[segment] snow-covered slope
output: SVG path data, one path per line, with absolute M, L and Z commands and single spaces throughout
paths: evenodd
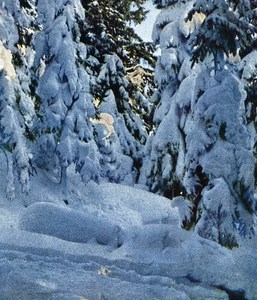
M 17 193 L 17 197 L 10 203 L 5 197 L 5 169 L 4 155 L 0 154 L 0 174 L 2 179 L 0 186 L 0 227 L 0 299 L 20 299 L 24 300 L 51 299 L 146 299 L 257 299 L 257 260 L 256 241 L 235 250 L 228 250 L 213 242 L 201 238 L 180 228 L 179 223 L 179 209 L 171 206 L 171 201 L 136 188 L 113 184 L 98 184 L 91 182 L 87 185 L 82 184 L 70 168 L 68 187 L 64 187 L 50 178 L 50 174 L 39 173 L 32 178 L 31 193 L 27 196 Z

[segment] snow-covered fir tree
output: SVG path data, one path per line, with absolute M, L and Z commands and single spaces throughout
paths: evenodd
M 34 6 L 28 1 L 13 1 L 2 1 L 0 10 L 1 14 L 0 33 L 1 72 L 0 77 L 1 96 L 0 107 L 1 149 L 9 153 L 6 157 L 8 164 L 8 174 L 7 178 L 8 184 L 8 197 L 13 198 L 14 196 L 15 177 L 17 175 L 23 191 L 28 193 L 29 187 L 29 177 L 32 172 L 32 168 L 31 164 L 32 158 L 31 147 L 32 135 L 31 130 L 35 113 L 34 104 L 30 96 L 30 75 L 31 53 L 27 48 L 31 38 L 34 19 Z
M 151 126 L 150 107 L 148 99 L 153 90 L 153 48 L 151 44 L 144 43 L 127 23 L 132 22 L 138 23 L 143 20 L 146 13 L 142 5 L 145 0 L 119 2 L 111 1 L 107 4 L 103 1 L 44 1 L 22 0 L 24 1 L 2 2 L 3 20 L 1 24 L 2 80 L 3 89 L 1 106 L 2 149 L 11 152 L 16 166 L 24 189 L 28 182 L 31 164 L 36 168 L 54 171 L 55 175 L 64 178 L 68 165 L 75 164 L 76 169 L 86 181 L 91 179 L 98 180 L 102 177 L 112 181 L 133 183 L 140 164 L 140 155 Z M 112 120 L 111 124 L 103 123 L 99 127 L 101 114 Z M 12 119 L 15 126 L 9 126 Z M 9 163 L 11 169 L 13 163 Z M 12 116 L 6 113 L 11 112 Z
M 185 124 L 191 112 L 191 103 L 192 89 L 187 88 L 193 84 L 197 71 L 195 67 L 192 71 L 190 65 L 190 49 L 187 44 L 187 40 L 191 32 L 202 22 L 202 17 L 200 14 L 191 22 L 184 21 L 188 12 L 193 4 L 188 3 L 169 1 L 154 1 L 158 6 L 163 8 L 156 20 L 154 28 L 153 37 L 155 44 L 160 46 L 161 51 L 161 55 L 158 59 L 155 71 L 155 78 L 158 85 L 158 89 L 154 96 L 156 108 L 154 114 L 154 119 L 155 129 L 153 133 L 149 138 L 145 150 L 145 157 L 143 166 L 140 177 L 140 183 L 145 184 L 154 192 L 170 198 L 186 193 L 183 186 L 185 145 Z
M 257 125 L 256 119 L 257 109 L 257 101 L 256 103 L 257 95 L 257 35 L 254 35 L 252 42 L 247 45 L 246 48 L 241 50 L 240 55 L 242 59 L 236 61 L 236 68 L 237 74 L 241 81 L 244 86 L 244 88 L 247 93 L 247 97 L 245 101 L 246 116 L 248 127 L 251 132 L 253 149 L 254 149 L 255 165 L 255 179 L 257 175 L 257 145 L 256 141 Z M 257 9 L 257 5 L 256 1 L 250 1 L 251 7 L 256 15 Z M 251 18 L 251 23 L 256 26 L 257 25 L 256 21 L 257 17 Z
M 191 202 L 191 215 L 185 214 L 184 226 L 189 228 L 193 225 L 199 234 L 229 247 L 237 246 L 239 236 L 250 236 L 253 232 L 253 213 L 257 210 L 253 195 L 254 187 L 254 162 L 252 152 L 252 138 L 245 120 L 244 104 L 246 96 L 243 86 L 236 77 L 236 73 L 231 65 L 247 44 L 252 42 L 254 29 L 252 25 L 253 16 L 251 8 L 246 2 L 237 4 L 225 1 L 218 2 L 200 1 L 194 3 L 179 1 L 154 1 L 162 10 L 156 21 L 153 36 L 156 44 L 160 45 L 162 52 L 155 71 L 155 77 L 158 84 L 158 92 L 156 96 L 157 106 L 154 117 L 156 129 L 148 141 L 145 152 L 145 158 L 140 178 L 140 182 L 149 186 L 150 190 L 172 198 L 180 194 L 185 195 Z
M 257 130 L 257 125 L 256 121 L 257 117 L 257 101 L 256 103 L 257 95 L 257 49 L 255 49 L 249 53 L 237 64 L 237 68 L 241 81 L 244 86 L 245 91 L 247 92 L 247 96 L 245 101 L 246 117 L 247 122 L 249 130 L 251 132 L 252 142 L 251 140 L 255 161 L 255 181 L 256 183 L 257 169 L 257 142 L 256 138 Z
M 237 232 L 241 235 L 251 235 L 252 218 L 251 213 L 255 210 L 253 198 L 254 178 L 254 162 L 251 149 L 251 139 L 244 118 L 243 102 L 245 98 L 245 94 L 240 83 L 231 73 L 225 70 L 213 76 L 209 68 L 199 74 L 194 91 L 194 103 L 190 129 L 187 132 L 186 142 L 187 146 L 186 159 L 186 172 L 184 183 L 194 203 L 194 220 L 198 232 L 203 236 L 217 241 L 222 244 L 232 246 L 237 244 L 236 240 Z
M 192 47 L 192 59 L 193 63 L 207 59 L 213 59 L 213 66 L 204 68 L 198 75 L 194 89 L 191 124 L 186 133 L 186 172 L 184 183 L 194 202 L 194 221 L 199 234 L 229 247 L 237 246 L 240 236 L 250 237 L 253 233 L 253 215 L 256 211 L 256 201 L 254 197 L 254 160 L 252 150 L 251 134 L 247 126 L 244 109 L 245 105 L 246 93 L 242 85 L 233 73 L 233 69 L 228 66 L 229 60 L 242 52 L 253 39 L 255 29 L 251 22 L 253 12 L 248 1 L 235 2 L 231 1 L 196 1 L 193 8 L 189 14 L 189 21 L 197 13 L 202 13 L 205 17 L 200 27 L 193 32 L 190 38 L 190 43 Z
M 83 65 L 83 60 L 85 60 L 87 55 L 87 50 L 84 44 L 80 42 L 80 29 L 77 20 L 84 20 L 84 10 L 80 2 L 76 0 L 72 1 L 55 1 L 54 6 L 52 1 L 44 1 L 39 0 L 37 3 L 37 23 L 42 29 L 37 32 L 34 37 L 34 47 L 35 51 L 34 68 L 37 72 L 39 78 L 37 85 L 36 92 L 40 102 L 38 113 L 40 121 L 36 129 L 38 136 L 36 145 L 37 165 L 45 168 L 52 169 L 62 170 L 61 177 L 65 180 L 65 173 L 68 166 L 74 163 L 77 170 L 86 182 L 91 179 L 98 180 L 100 175 L 99 164 L 99 154 L 97 146 L 94 140 L 92 123 L 88 120 L 96 114 L 92 102 L 92 97 L 89 91 L 89 83 L 90 79 Z
M 127 128 L 125 121 L 129 121 L 133 127 L 133 121 L 134 121 L 139 128 L 143 128 L 143 124 L 140 118 L 137 115 L 135 120 L 131 121 L 129 113 L 130 111 L 129 96 L 126 90 L 128 83 L 125 77 L 123 64 L 119 57 L 115 54 L 105 55 L 106 62 L 102 67 L 98 79 L 98 83 L 102 88 L 104 92 L 102 96 L 102 100 L 97 107 L 99 112 L 103 113 L 107 113 L 113 117 L 114 121 L 113 127 L 114 127 L 113 135 L 107 140 L 101 143 L 103 139 L 102 135 L 99 136 L 101 139 L 100 143 L 103 156 L 103 176 L 112 181 L 119 182 L 125 181 L 132 184 L 134 181 L 133 177 L 128 180 L 127 177 L 132 175 L 134 164 L 133 159 L 138 159 L 138 155 L 139 147 L 136 141 Z M 146 140 L 146 132 L 140 132 Z M 141 122 L 138 126 L 137 122 Z
M 135 1 L 133 11 L 131 11 L 131 6 L 133 1 L 123 1 L 119 2 L 113 1 L 107 3 L 104 1 L 83 1 L 82 3 L 86 12 L 86 20 L 81 26 L 83 33 L 80 40 L 88 47 L 87 69 L 91 77 L 91 90 L 94 97 L 94 103 L 99 114 L 100 113 L 109 114 L 114 120 L 113 126 L 114 130 L 112 135 L 105 139 L 103 132 L 106 126 L 95 126 L 96 136 L 102 157 L 101 161 L 103 176 L 109 181 L 133 183 L 141 162 L 141 157 L 142 147 L 146 141 L 147 137 L 147 131 L 151 126 L 149 98 L 153 91 L 151 66 L 154 62 L 153 55 L 153 47 L 149 44 L 143 42 L 126 23 L 130 20 L 139 21 L 144 18 L 144 12 L 141 4 L 145 1 Z M 149 65 L 149 71 L 141 63 L 144 59 Z
M 212 55 L 213 57 L 216 69 L 223 68 L 224 56 L 230 57 L 230 55 L 235 56 L 246 49 L 253 42 L 255 30 L 252 20 L 256 17 L 252 6 L 250 0 L 235 1 L 217 0 L 213 1 L 203 0 L 197 0 L 194 4 L 193 9 L 189 12 L 187 20 L 191 20 L 196 13 L 201 13 L 205 16 L 205 20 L 192 36 L 190 41 L 193 49 L 192 58 L 193 63 L 195 62 L 204 60 L 207 55 Z

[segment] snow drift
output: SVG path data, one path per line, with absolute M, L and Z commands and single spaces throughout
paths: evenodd
M 99 245 L 109 245 L 117 248 L 122 241 L 121 230 L 119 226 L 107 221 L 94 217 L 87 213 L 81 213 L 73 209 L 65 208 L 49 203 L 37 203 L 29 206 L 21 217 L 20 222 L 20 229 L 28 231 L 53 236 L 68 241 L 80 243 L 86 243 L 89 241 L 95 240 Z
M 2 229 L 0 233 L 0 294 L 3 299 L 81 299 L 159 299 L 228 299 L 234 295 L 239 295 L 243 299 L 256 299 L 257 255 L 253 240 L 238 249 L 229 250 L 214 242 L 201 238 L 193 232 L 183 230 L 180 226 L 180 213 L 178 208 L 173 206 L 167 199 L 136 188 L 109 183 L 98 185 L 92 181 L 85 186 L 71 171 L 66 196 L 69 206 L 64 204 L 63 199 L 62 186 L 52 181 L 42 173 L 32 179 L 30 196 L 19 195 L 12 203 L 1 197 L 0 225 Z M 5 182 L 0 183 L 0 194 L 4 196 Z M 24 207 L 24 201 L 29 207 Z M 4 176 L 3 169 L 0 175 Z

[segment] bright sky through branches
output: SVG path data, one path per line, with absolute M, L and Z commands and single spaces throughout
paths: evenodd
M 145 42 L 152 41 L 151 35 L 152 37 L 152 31 L 154 23 L 159 12 L 152 3 L 152 1 L 150 0 L 145 5 L 146 9 L 149 10 L 146 20 L 139 25 L 135 26 L 135 30 L 138 35 L 145 41 L 147 41 Z

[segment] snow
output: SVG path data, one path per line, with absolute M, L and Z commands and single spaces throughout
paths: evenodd
M 156 18 L 159 13 L 159 10 L 156 9 L 151 0 L 145 3 L 144 7 L 149 11 L 147 15 L 145 20 L 142 23 L 135 26 L 134 27 L 136 33 L 146 42 L 152 42 L 152 35 L 153 25 Z
M 194 122 L 187 126 L 186 139 L 187 146 L 186 163 L 189 167 L 184 180 L 184 184 L 189 191 L 194 186 L 198 185 L 197 181 L 201 177 L 195 177 L 195 171 L 198 165 L 202 168 L 204 174 L 207 174 L 209 183 L 202 191 L 203 202 L 201 205 L 201 220 L 197 223 L 196 228 L 202 236 L 218 241 L 223 236 L 234 234 L 244 235 L 248 234 L 252 231 L 250 223 L 251 214 L 247 215 L 240 203 L 239 199 L 243 199 L 251 207 L 255 201 L 253 198 L 254 184 L 254 160 L 250 148 L 250 137 L 244 122 L 242 115 L 242 106 L 245 96 L 237 79 L 231 75 L 228 71 L 224 71 L 214 76 L 210 76 L 208 82 L 205 72 L 196 79 L 196 84 L 195 97 L 196 101 L 193 107 L 194 112 L 193 117 Z M 202 91 L 202 96 L 197 92 Z M 201 84 L 202 77 L 204 80 Z M 240 215 L 239 219 L 236 215 Z
M 19 223 L 19 229 L 42 234 L 52 236 L 68 241 L 80 243 L 86 243 L 94 238 L 99 245 L 112 245 L 118 247 L 120 235 L 120 228 L 109 222 L 100 220 L 96 217 L 91 216 L 89 213 L 81 213 L 76 210 L 62 207 L 50 203 L 40 202 L 29 206 L 21 217 Z
M 37 172 L 31 179 L 31 191 L 23 194 L 15 181 L 15 196 L 13 182 L 17 178 L 10 172 L 13 162 L 8 154 L 0 154 L 0 277 L 0 299 L 68 299 L 179 299 L 257 299 L 257 259 L 256 238 L 244 240 L 240 247 L 229 250 L 212 241 L 200 237 L 195 233 L 202 229 L 203 218 L 198 223 L 195 231 L 187 231 L 181 228 L 183 221 L 191 218 L 192 202 L 180 196 L 171 201 L 143 190 L 144 185 L 131 187 L 120 184 L 91 182 L 90 178 L 98 178 L 97 166 L 99 159 L 93 136 L 91 124 L 84 121 L 84 114 L 92 120 L 95 114 L 89 93 L 88 76 L 82 67 L 74 69 L 76 54 L 82 59 L 86 57 L 86 49 L 81 45 L 74 46 L 71 32 L 75 12 L 83 19 L 83 10 L 79 0 L 67 1 L 57 0 L 54 7 L 51 1 L 38 0 L 38 22 L 44 25 L 35 37 L 35 68 L 40 75 L 38 91 L 44 102 L 51 105 L 47 119 L 54 130 L 65 120 L 60 144 L 53 135 L 41 137 L 42 142 L 37 154 L 38 166 Z M 176 82 L 171 80 L 179 59 L 186 59 L 184 54 L 172 48 L 178 46 L 184 51 L 177 37 L 172 38 L 171 29 L 187 37 L 198 25 L 200 20 L 184 23 L 186 11 L 182 6 L 174 21 L 169 7 L 162 13 L 156 23 L 155 42 L 159 39 L 163 54 L 159 61 L 156 77 L 160 86 L 167 83 L 155 117 L 156 124 L 162 121 L 157 132 L 159 138 L 152 142 L 156 150 L 150 158 L 158 163 L 158 151 L 164 157 L 161 166 L 164 178 L 167 182 L 172 172 L 172 154 L 160 150 L 169 145 L 168 140 L 176 140 L 178 145 L 170 148 L 173 152 L 179 152 L 176 174 L 183 174 L 183 155 L 179 131 L 173 130 L 179 123 L 190 136 L 189 128 L 192 124 L 185 112 L 184 118 L 173 117 L 178 107 L 182 111 L 191 105 L 197 105 L 196 118 L 200 124 L 200 117 L 211 118 L 216 108 L 210 106 L 215 95 L 223 95 L 218 102 L 224 109 L 214 120 L 221 126 L 227 118 L 229 106 L 222 106 L 223 99 L 227 96 L 228 100 L 241 102 L 241 92 L 236 95 L 235 80 L 225 81 L 221 84 L 230 88 L 219 89 L 219 94 L 214 91 L 216 83 L 212 82 L 201 98 L 193 99 L 195 87 L 195 75 L 185 78 L 190 73 L 186 63 L 181 68 L 178 78 L 182 82 L 176 94 Z M 223 173 L 232 183 L 237 168 L 239 178 L 251 183 L 250 169 L 253 164 L 248 152 L 241 145 L 248 145 L 248 140 L 239 137 L 244 135 L 243 129 L 230 118 L 225 134 L 231 144 L 224 146 L 224 141 L 218 141 L 211 150 L 213 158 L 207 155 L 198 160 L 213 178 L 211 189 L 204 191 L 203 204 L 211 214 L 210 198 L 215 199 L 221 215 L 232 217 L 230 186 L 221 178 L 220 170 L 225 169 Z M 106 94 L 106 102 L 98 106 L 100 114 L 117 116 L 111 141 L 99 142 L 106 160 L 106 171 L 112 180 L 133 185 L 135 175 L 132 170 L 133 161 L 130 156 L 121 154 L 121 148 L 127 153 L 136 152 L 136 148 L 121 115 L 117 113 L 114 95 L 109 89 Z M 19 116 L 14 115 L 14 90 L 2 74 L 2 86 L 8 83 L 4 95 L 7 103 L 2 124 L 6 133 L 13 133 L 16 146 L 14 154 L 20 169 L 19 180 L 25 184 L 29 179 L 29 161 L 32 156 L 26 149 L 24 140 L 15 137 L 24 133 Z M 3 41 L 0 51 L 6 59 L 0 61 L 0 68 L 11 79 L 18 78 L 22 83 L 22 98 L 20 108 L 29 120 L 34 114 L 34 107 L 25 96 L 29 85 L 21 71 L 13 68 L 10 49 L 19 36 L 14 29 L 14 20 L 6 14 L 0 21 L 0 31 Z M 110 54 L 98 78 L 109 76 L 112 81 L 123 67 L 121 60 Z M 150 41 L 151 27 L 158 11 L 147 1 L 150 14 L 138 32 L 145 41 Z M 196 134 L 203 145 L 190 143 L 191 153 L 204 148 L 211 138 L 198 126 L 191 135 Z M 249 80 L 254 74 L 252 63 L 257 60 L 249 55 L 240 66 L 244 80 Z M 50 157 L 57 146 L 65 167 L 69 164 L 65 181 L 61 176 L 61 170 L 56 168 L 55 158 Z M 133 129 L 141 128 L 140 118 L 123 114 Z M 3 1 L 2 7 L 13 6 L 9 11 L 18 16 L 16 1 Z M 120 86 L 120 93 L 126 100 L 126 79 Z M 45 65 L 43 57 L 51 53 L 55 57 Z M 54 18 L 65 3 L 65 9 L 62 17 Z M 84 183 L 76 172 L 79 168 L 83 169 Z M 210 231 L 218 234 L 214 218 Z M 96 133 L 104 137 L 104 128 L 97 128 Z M 234 148 L 234 157 L 229 157 L 230 147 Z M 236 137 L 240 140 L 239 147 L 235 149 Z M 74 168 L 75 155 L 80 158 Z M 233 166 L 225 162 L 235 159 Z M 71 111 L 72 97 L 76 100 Z M 171 1 L 161 1 L 164 5 Z M 8 39 L 9 32 L 14 32 Z M 198 81 L 204 86 L 203 80 Z
M 256 241 L 252 241 L 237 249 L 229 250 L 211 241 L 203 239 L 192 232 L 183 230 L 180 226 L 180 219 L 184 209 L 179 203 L 184 204 L 180 197 L 174 202 L 140 189 L 116 184 L 104 183 L 99 185 L 91 181 L 86 185 L 80 181 L 79 175 L 75 175 L 72 166 L 68 169 L 68 186 L 64 187 L 54 179 L 54 174 L 40 172 L 32 178 L 30 195 L 16 193 L 16 198 L 10 202 L 5 197 L 6 181 L 2 180 L 0 184 L 1 206 L 0 217 L 0 291 L 1 299 L 132 299 L 228 299 L 228 294 L 237 292 L 249 299 L 256 299 L 257 291 L 256 281 L 257 271 L 257 260 Z M 6 171 L 3 153 L 0 157 L 1 162 L 0 177 L 5 179 Z
M 15 79 L 16 75 L 12 62 L 12 55 L 11 51 L 7 50 L 4 46 L 2 42 L 0 40 L 0 71 L 5 71 L 8 79 L 11 80 Z

